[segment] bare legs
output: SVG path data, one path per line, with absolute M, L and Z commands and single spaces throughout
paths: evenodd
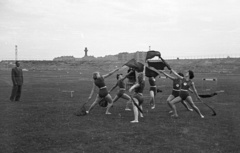
M 108 103 L 107 107 L 106 114 L 111 114 L 109 111 L 109 110 L 112 106 L 113 105 L 113 101 L 111 96 L 109 93 L 105 98 Z
M 170 109 L 169 113 L 172 113 L 173 111 L 171 104 L 170 106 L 170 101 L 172 101 L 175 97 L 173 95 L 169 95 L 169 97 L 167 99 L 167 103 L 171 110 Z
M 109 93 L 105 98 L 108 103 L 107 107 L 106 114 L 111 114 L 109 111 L 110 107 L 113 105 L 113 101 L 111 96 Z M 100 98 L 98 94 L 94 102 L 92 103 L 87 112 L 88 113 L 93 109 L 95 105 L 99 103 L 102 99 L 101 96 Z
M 181 102 L 185 107 L 188 111 L 192 111 L 194 110 L 190 108 L 186 102 L 187 101 L 181 101 Z
M 129 104 L 131 104 L 131 100 L 130 96 L 125 93 L 120 97 L 117 95 L 114 97 L 113 102 L 114 103 L 120 98 L 122 98 L 126 100 L 128 100 L 126 104 L 126 108 L 125 109 L 126 111 L 130 111 L 132 109 L 129 108 Z
M 167 102 L 168 106 L 172 109 L 168 112 L 170 113 L 173 113 L 172 106 L 171 108 L 170 102 L 176 97 L 172 95 L 168 95 L 170 96 L 167 98 Z M 194 110 L 190 108 L 186 102 L 182 100 L 181 102 L 185 107 L 188 111 L 192 111 Z
M 126 99 L 124 100 L 128 100 L 126 104 L 126 108 L 125 109 L 126 111 L 130 111 L 132 109 L 129 108 L 129 104 L 131 104 L 131 100 L 130 96 L 125 93 L 124 93 L 121 98 Z
M 138 117 L 140 114 L 140 117 L 143 117 L 143 114 L 140 112 L 139 111 L 137 107 L 135 106 L 133 102 L 132 102 L 134 114 L 134 120 L 130 122 L 133 123 L 138 123 Z M 135 98 L 133 98 L 134 102 L 138 105 L 139 105 L 139 101 Z M 138 106 L 142 109 L 142 105 Z
M 90 113 L 90 112 L 94 107 L 97 103 L 99 103 L 102 98 L 98 97 L 100 96 L 98 94 L 95 100 L 91 105 L 88 110 L 88 111 L 85 112 L 89 113 Z
M 151 109 L 154 109 L 155 107 L 155 98 L 154 91 L 151 90 L 150 93 L 151 100 L 150 101 Z
M 170 100 L 170 105 L 173 111 L 173 115 L 171 116 L 175 117 L 179 117 L 178 116 L 175 104 L 181 102 L 182 101 L 181 97 L 178 97 L 174 98 L 171 102 Z M 186 99 L 186 103 L 187 101 L 189 105 L 199 114 L 201 118 L 205 118 L 204 117 L 201 113 L 200 111 L 195 104 L 194 104 L 191 96 L 188 96 Z
M 181 97 L 177 96 L 179 97 L 174 98 L 171 102 L 170 100 L 170 104 L 169 102 L 171 109 L 172 107 L 173 113 L 172 117 L 178 117 L 178 116 L 175 104 L 181 102 L 182 101 Z
M 197 106 L 194 104 L 191 96 L 188 96 L 186 100 L 191 107 L 199 114 L 201 118 L 205 118 L 204 117 L 201 113 Z

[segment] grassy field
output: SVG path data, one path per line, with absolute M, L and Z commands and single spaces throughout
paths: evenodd
M 157 152 L 176 153 L 180 152 L 199 153 L 237 153 L 240 149 L 240 106 L 239 102 L 240 82 L 240 77 L 236 75 L 210 74 L 196 74 L 195 83 L 199 93 L 206 93 L 205 89 L 210 88 L 214 90 L 224 90 L 225 92 L 204 101 L 214 108 L 217 113 L 216 117 L 211 116 L 211 110 L 201 103 L 195 103 L 206 117 L 202 119 L 194 112 L 188 112 L 180 103 L 177 106 L 180 118 L 176 119 L 171 118 L 168 113 L 169 109 L 166 104 L 166 98 L 170 94 L 172 83 L 170 80 L 162 79 L 158 79 L 158 86 L 164 91 L 157 95 L 157 100 L 156 109 L 152 110 L 149 108 L 148 83 L 145 89 L 144 118 L 140 118 L 138 125 L 129 123 L 133 118 L 133 112 L 126 112 L 124 109 L 126 104 L 124 100 L 119 100 L 111 110 L 112 115 L 104 115 L 105 109 L 96 105 L 90 115 L 79 117 L 73 115 L 88 98 L 92 85 L 90 70 L 86 71 L 66 71 L 46 71 L 24 72 L 24 84 L 21 102 L 10 102 L 9 99 L 11 88 L 10 71 L 1 71 L 0 82 L 0 152 L 5 153 L 19 153 L 23 152 L 30 153 L 70 153 L 74 152 L 78 153 L 82 152 L 89 153 L 104 152 L 102 153 L 113 152 L 144 152 L 159 153 Z M 202 79 L 208 77 L 218 77 L 217 85 L 209 82 L 203 84 Z M 115 75 L 106 80 L 108 88 L 112 87 L 115 82 Z M 69 92 L 62 91 L 74 91 L 72 98 Z M 110 95 L 114 96 L 117 90 Z

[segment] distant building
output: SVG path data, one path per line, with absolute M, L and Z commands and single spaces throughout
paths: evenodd
M 103 57 L 98 57 L 97 60 L 103 60 L 114 61 L 118 61 L 118 55 L 107 55 Z
M 125 62 L 126 62 L 132 59 L 133 58 L 137 60 L 135 61 L 144 62 L 145 60 L 146 54 L 147 52 L 142 51 L 138 51 L 134 53 L 123 52 L 118 54 L 118 61 Z
M 118 56 L 118 61 L 124 62 L 128 61 L 133 58 L 134 58 L 134 53 L 122 52 L 123 53 L 119 53 Z
M 57 57 L 52 60 L 54 61 L 75 61 L 75 60 L 74 56 L 60 56 L 62 57 Z
M 93 56 L 86 56 L 82 58 L 79 60 L 86 61 L 91 61 L 97 59 Z
M 122 62 L 126 62 L 134 58 L 135 59 L 139 62 L 143 62 L 145 61 L 146 53 L 148 52 L 142 51 L 138 51 L 134 53 L 123 52 L 116 55 L 107 55 L 103 57 L 99 57 L 95 58 L 94 56 L 90 56 L 87 54 L 88 50 L 86 46 L 85 48 L 85 56 L 81 58 L 76 58 L 72 56 L 63 56 L 54 58 L 53 61 L 84 61 L 100 60 L 117 61 Z
M 134 54 L 134 58 L 139 62 L 145 62 L 145 60 L 147 52 L 142 51 L 138 51 Z

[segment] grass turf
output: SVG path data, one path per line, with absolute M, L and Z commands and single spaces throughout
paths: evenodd
M 111 110 L 112 115 L 104 115 L 105 109 L 98 106 L 97 105 L 89 115 L 81 117 L 74 116 L 73 113 L 78 110 L 82 103 L 86 101 L 91 89 L 92 84 L 89 78 L 91 74 L 87 72 L 83 72 L 81 76 L 76 72 L 71 71 L 67 73 L 63 71 L 57 72 L 52 71 L 34 72 L 24 72 L 24 78 L 25 82 L 23 88 L 21 102 L 9 102 L 9 98 L 11 90 L 9 72 L 1 71 L 0 88 L 0 152 L 6 153 L 15 152 L 47 152 L 51 153 L 68 152 L 147 152 L 194 152 L 198 153 L 207 152 L 218 152 L 222 153 L 239 151 L 240 133 L 239 93 L 240 89 L 239 84 L 240 80 L 238 76 L 213 75 L 218 78 L 218 89 L 226 91 L 215 97 L 203 100 L 216 109 L 217 116 L 212 117 L 210 109 L 200 103 L 195 103 L 206 117 L 202 119 L 194 112 L 188 112 L 180 103 L 177 106 L 180 118 L 176 119 L 171 118 L 168 112 L 168 108 L 165 101 L 171 90 L 172 81 L 166 80 L 160 80 L 158 85 L 162 85 L 163 93 L 158 94 L 156 100 L 156 108 L 152 111 L 149 106 L 149 101 L 148 97 L 145 98 L 144 109 L 144 118 L 140 118 L 138 124 L 131 124 L 130 121 L 133 120 L 133 111 L 129 112 L 124 110 L 126 102 L 120 99 Z M 196 74 L 195 84 L 197 85 L 197 89 L 201 92 L 201 78 L 210 74 Z M 113 76 L 106 81 L 109 89 L 115 82 L 115 77 Z M 62 90 L 75 90 L 74 95 L 71 99 L 70 93 L 63 93 Z M 148 95 L 148 85 L 145 89 L 145 95 Z M 116 90 L 110 95 L 115 96 Z

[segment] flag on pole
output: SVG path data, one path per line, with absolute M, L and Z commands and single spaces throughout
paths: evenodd
M 134 69 L 130 68 L 129 69 L 127 72 L 128 73 L 127 77 L 129 81 L 130 82 L 135 83 L 136 81 L 136 73 Z
M 160 70 L 164 70 L 164 69 L 166 66 L 167 65 L 160 60 L 149 60 L 148 62 L 148 66 L 154 67 L 155 69 Z
M 159 51 L 155 51 L 151 50 L 153 51 L 148 51 L 146 56 L 146 60 L 151 59 L 157 56 L 157 58 L 158 56 L 160 60 L 161 58 L 162 64 L 163 62 L 166 67 L 170 70 L 171 70 L 171 69 L 167 62 L 161 57 L 161 53 Z
M 159 51 L 155 51 L 151 50 L 153 51 L 148 51 L 146 56 L 146 60 L 153 58 L 156 56 L 160 58 L 161 56 L 160 52 Z
M 142 63 L 138 62 L 134 59 L 134 58 L 130 60 L 126 63 L 124 65 L 128 66 L 128 67 L 133 69 L 138 72 L 143 72 L 144 66 Z
M 139 72 L 143 72 L 144 68 L 144 64 L 140 63 L 142 62 L 137 62 L 137 70 L 135 71 Z
M 145 76 L 150 77 L 157 77 L 159 74 L 156 72 L 152 70 L 147 67 L 145 69 Z

